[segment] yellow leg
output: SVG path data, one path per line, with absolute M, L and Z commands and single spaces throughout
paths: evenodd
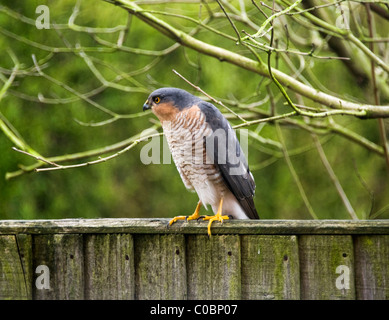
M 197 205 L 194 213 L 190 216 L 179 216 L 175 217 L 169 221 L 169 226 L 170 226 L 175 222 L 179 220 L 195 220 L 200 218 L 199 212 L 202 204 L 200 200 Z
M 209 220 L 208 229 L 208 234 L 210 238 L 211 236 L 211 226 L 213 221 L 220 221 L 222 224 L 224 220 L 226 220 L 230 219 L 229 216 L 225 215 L 223 216 L 222 214 L 223 198 L 221 198 L 218 209 L 217 214 L 214 216 L 207 216 L 202 219 L 205 220 Z

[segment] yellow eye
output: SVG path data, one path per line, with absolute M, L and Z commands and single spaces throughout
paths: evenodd
M 154 100 L 154 102 L 158 104 L 161 100 L 160 97 L 155 97 Z

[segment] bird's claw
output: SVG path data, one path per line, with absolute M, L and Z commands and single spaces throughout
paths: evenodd
M 185 216 L 178 216 L 173 218 L 168 222 L 167 226 L 169 227 L 174 223 L 179 220 L 186 220 L 187 217 Z
M 199 220 L 201 217 L 198 216 L 198 213 L 195 212 L 195 213 L 189 216 L 177 216 L 173 218 L 168 222 L 167 227 L 168 228 L 174 223 L 179 220 L 185 220 L 185 222 L 189 221 L 190 220 Z

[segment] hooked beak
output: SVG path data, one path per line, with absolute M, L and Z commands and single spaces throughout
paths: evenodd
M 151 109 L 151 105 L 150 105 L 148 100 L 147 99 L 143 106 L 143 111 L 145 111 Z

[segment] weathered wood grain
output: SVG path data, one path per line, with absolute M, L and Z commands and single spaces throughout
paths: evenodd
M 187 238 L 187 262 L 188 284 L 188 299 L 192 300 L 205 299 L 241 299 L 241 263 L 240 240 L 239 235 L 213 235 L 209 240 L 208 236 L 202 235 L 194 236 L 190 234 Z
M 24 277 L 25 287 L 26 285 L 27 299 L 33 299 L 33 281 L 34 277 L 33 268 L 33 263 L 32 240 L 32 235 L 22 234 L 16 234 L 15 237 L 17 242 L 20 260 L 23 271 Z
M 0 299 L 239 299 L 389 299 L 389 220 L 365 221 L 296 221 L 292 220 L 228 221 L 222 224 L 215 222 L 212 227 L 213 236 L 209 239 L 207 235 L 207 222 L 178 222 L 166 229 L 167 219 L 66 219 L 52 220 L 0 221 Z M 37 272 L 38 266 L 45 266 L 49 274 L 49 289 L 39 288 L 42 284 L 42 274 Z
M 365 235 L 355 237 L 355 263 L 356 283 L 357 299 L 366 300 L 389 300 L 389 235 Z
M 29 278 L 26 274 L 25 270 L 32 265 L 26 265 L 29 263 L 28 259 L 21 260 L 17 240 L 14 235 L 1 235 L 0 240 L 0 300 L 12 300 L 16 299 L 18 300 L 31 299 L 31 287 L 28 282 Z M 24 245 L 29 240 L 26 238 L 20 241 L 25 240 Z
M 43 300 L 77 300 L 84 299 L 84 271 L 83 248 L 83 236 L 79 234 L 53 234 L 51 235 L 37 235 L 33 237 L 33 268 L 35 275 L 35 280 L 33 284 L 34 299 Z M 40 288 L 36 281 L 47 282 L 49 279 L 48 288 Z M 39 266 L 43 266 L 49 269 L 39 270 Z M 46 274 L 50 278 L 45 278 Z M 39 278 L 40 274 L 43 277 Z
M 0 234 L 17 234 L 21 233 L 32 234 L 80 233 L 103 233 L 101 234 L 112 233 L 151 234 L 151 233 L 164 234 L 200 234 L 207 235 L 207 221 L 199 221 L 177 222 L 169 228 L 166 228 L 169 219 L 140 219 L 108 218 L 106 219 L 71 219 L 49 220 L 0 220 Z M 216 222 L 212 226 L 212 234 L 264 234 L 287 235 L 312 234 L 389 234 L 389 220 L 283 220 L 231 220 L 221 224 Z
M 135 235 L 135 266 L 136 274 L 135 278 L 136 286 L 136 299 L 144 300 L 155 299 L 170 299 L 187 299 L 186 264 L 185 239 L 183 235 L 157 235 Z
M 300 286 L 299 261 L 297 236 L 244 235 L 241 237 L 242 271 L 242 299 L 257 299 L 261 300 L 282 299 L 300 299 Z
M 134 277 L 135 272 L 134 267 L 134 246 L 132 234 L 95 234 L 93 235 L 85 235 L 85 298 L 89 300 L 125 300 L 134 299 L 135 288 Z
M 333 235 L 313 235 L 311 236 L 303 235 L 298 238 L 299 246 L 300 269 L 301 285 L 301 299 L 308 300 L 313 300 L 322 299 L 326 300 L 345 299 L 355 299 L 354 270 L 354 254 L 352 237 L 348 235 L 343 236 Z M 350 288 L 343 288 L 342 285 L 346 281 Z M 344 282 L 339 278 L 345 276 Z

